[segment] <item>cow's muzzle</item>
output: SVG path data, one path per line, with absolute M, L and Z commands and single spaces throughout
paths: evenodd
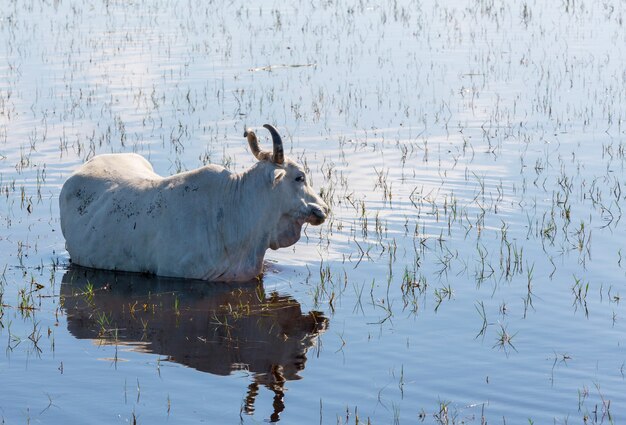
M 309 213 L 306 220 L 309 223 L 313 225 L 319 225 L 323 223 L 326 219 L 328 214 L 328 207 L 324 206 L 321 206 L 317 204 L 309 204 Z

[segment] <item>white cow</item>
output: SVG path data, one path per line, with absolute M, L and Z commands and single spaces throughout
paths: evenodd
M 299 240 L 303 223 L 319 225 L 326 219 L 328 207 L 309 185 L 302 167 L 284 156 L 281 138 L 275 128 L 266 124 L 273 138 L 273 152 L 260 151 L 256 134 L 250 129 L 244 134 L 254 155 L 259 161 L 243 173 L 232 173 L 220 166 L 212 165 L 164 178 L 155 173 L 147 160 L 136 154 L 107 154 L 96 156 L 81 166 L 64 184 L 60 196 L 61 227 L 72 262 L 85 267 L 148 273 L 166 276 L 219 281 L 242 281 L 257 277 L 262 271 L 265 251 L 293 245 Z

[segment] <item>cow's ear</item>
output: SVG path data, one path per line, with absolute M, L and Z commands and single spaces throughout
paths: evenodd
M 272 171 L 270 175 L 272 187 L 275 187 L 283 178 L 286 174 L 286 171 L 282 169 L 277 168 Z

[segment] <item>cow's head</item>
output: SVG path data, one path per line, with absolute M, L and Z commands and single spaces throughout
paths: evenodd
M 263 164 L 263 168 L 267 170 L 267 182 L 271 189 L 272 194 L 271 199 L 275 204 L 273 209 L 279 217 L 275 228 L 270 230 L 270 248 L 276 249 L 293 245 L 299 240 L 303 224 L 321 225 L 325 220 L 330 209 L 320 196 L 316 194 L 309 183 L 303 168 L 298 164 L 284 156 L 284 152 L 282 140 L 276 129 L 268 123 L 264 127 L 270 131 L 273 142 L 273 152 L 262 151 L 255 133 L 250 128 L 243 134 L 247 139 L 253 155 Z

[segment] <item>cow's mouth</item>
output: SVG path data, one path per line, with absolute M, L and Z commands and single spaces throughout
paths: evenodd
M 302 227 L 306 222 L 312 225 L 320 225 L 326 220 L 328 208 L 311 202 L 306 210 L 294 216 L 289 214 L 282 215 L 277 226 L 278 230 L 275 235 L 270 241 L 270 248 L 274 250 L 281 248 L 290 246 L 294 244 L 300 239 Z

